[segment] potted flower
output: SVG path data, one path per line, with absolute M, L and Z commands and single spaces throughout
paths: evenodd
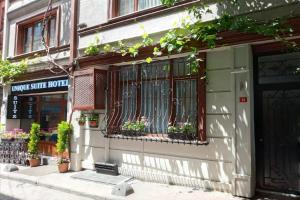
M 83 114 L 81 114 L 79 120 L 78 118 L 78 122 L 80 126 L 84 126 L 86 122 L 86 116 Z
M 58 169 L 60 173 L 64 173 L 68 171 L 69 165 L 69 159 L 64 157 L 64 153 L 66 152 L 68 146 L 69 136 L 71 129 L 71 127 L 69 123 L 65 121 L 63 121 L 58 124 L 58 128 L 57 133 L 58 131 L 58 136 L 56 145 L 56 149 L 59 155 L 58 162 Z
M 89 118 L 89 127 L 92 128 L 97 128 L 98 127 L 99 119 L 99 114 L 95 113 L 92 113 Z
M 40 138 L 39 139 L 40 133 L 40 125 L 36 123 L 32 123 L 30 133 L 29 141 L 28 146 L 29 162 L 31 167 L 35 167 L 40 165 L 40 159 L 38 155 L 38 145 Z
M 142 120 L 132 121 L 126 121 L 122 127 L 122 133 L 123 135 L 134 136 L 140 136 L 144 135 L 146 126 L 147 125 L 147 121 L 144 119 L 140 119 Z
M 20 132 L 16 134 L 16 139 L 23 141 L 27 141 L 29 139 L 30 135 L 28 133 L 24 132 Z
M 169 123 L 168 128 L 168 134 L 169 138 L 173 139 L 190 140 L 194 140 L 196 137 L 196 131 L 194 126 L 189 121 L 185 121 L 187 122 L 181 123 L 180 122 L 178 127 L 175 126 L 171 123 Z

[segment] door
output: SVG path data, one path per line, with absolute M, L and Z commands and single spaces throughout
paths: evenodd
M 261 189 L 287 193 L 300 194 L 300 74 L 295 73 L 296 69 L 300 66 L 300 53 L 290 53 L 288 54 L 262 56 L 257 58 L 257 76 L 255 92 L 256 92 L 256 107 L 255 111 L 256 121 L 256 135 L 257 169 L 257 187 Z

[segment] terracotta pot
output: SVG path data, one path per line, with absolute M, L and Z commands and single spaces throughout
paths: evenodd
M 79 126 L 84 126 L 85 125 L 85 121 L 79 121 L 78 124 L 79 122 Z
M 89 121 L 89 126 L 93 128 L 97 128 L 98 126 L 98 121 Z
M 29 159 L 30 168 L 31 167 L 36 167 L 40 165 L 40 159 Z
M 58 164 L 58 170 L 60 173 L 64 173 L 68 171 L 69 165 L 69 163 L 60 163 L 62 164 Z

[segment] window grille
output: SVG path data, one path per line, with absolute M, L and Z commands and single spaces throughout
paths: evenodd
M 168 127 L 175 126 L 177 131 L 181 130 L 188 122 L 191 126 L 191 132 L 195 132 L 185 139 L 196 141 L 198 140 L 205 141 L 205 79 L 202 77 L 204 70 L 193 71 L 185 58 L 171 60 L 154 62 L 150 64 L 144 64 L 121 67 L 112 67 L 108 73 L 108 111 L 107 130 L 109 135 L 124 135 L 125 125 L 134 122 L 142 122 L 145 124 L 144 133 L 136 133 L 138 137 L 154 137 L 166 140 L 170 140 L 170 130 Z

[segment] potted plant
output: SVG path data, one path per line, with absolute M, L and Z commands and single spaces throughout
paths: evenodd
M 145 130 L 147 122 L 145 121 L 147 120 L 141 119 L 143 120 L 131 121 L 126 121 L 122 127 L 122 133 L 123 135 L 134 136 L 140 136 L 144 135 Z
M 99 119 L 99 114 L 95 113 L 92 113 L 89 118 L 89 127 L 92 128 L 97 128 L 98 127 Z
M 36 123 L 32 123 L 31 127 L 29 140 L 28 147 L 29 162 L 31 167 L 35 167 L 39 165 L 40 165 L 40 159 L 38 155 L 38 145 L 40 138 L 40 125 Z
M 190 140 L 194 140 L 196 137 L 196 131 L 193 125 L 188 121 L 187 121 L 183 123 L 179 123 L 179 127 L 174 126 L 172 123 L 169 123 L 168 128 L 168 134 L 169 138 L 173 139 Z
M 86 122 L 86 116 L 83 114 L 81 114 L 79 120 L 78 118 L 78 122 L 80 126 L 84 126 Z
M 57 133 L 58 131 L 58 136 L 56 146 L 57 151 L 59 155 L 58 162 L 58 169 L 60 173 L 64 173 L 68 171 L 69 165 L 69 159 L 64 156 L 64 154 L 66 151 L 68 146 L 69 136 L 71 129 L 71 128 L 70 124 L 65 121 L 63 121 L 58 124 L 58 128 Z

